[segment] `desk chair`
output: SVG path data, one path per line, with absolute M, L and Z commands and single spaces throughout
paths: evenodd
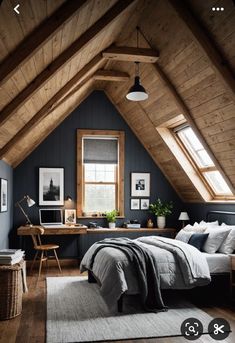
M 34 259 L 30 269 L 30 273 L 31 273 L 35 262 L 38 256 L 38 255 L 40 251 L 41 253 L 39 260 L 40 261 L 39 268 L 38 278 L 39 278 L 41 274 L 42 262 L 46 260 L 46 264 L 48 260 L 47 252 L 53 250 L 55 258 L 57 262 L 60 272 L 62 272 L 61 269 L 58 257 L 57 256 L 56 249 L 58 249 L 60 245 L 52 244 L 42 244 L 41 242 L 41 238 L 40 236 L 44 234 L 44 229 L 42 228 L 36 227 L 38 228 L 30 228 L 30 234 L 32 238 L 34 246 L 34 248 L 36 251 Z

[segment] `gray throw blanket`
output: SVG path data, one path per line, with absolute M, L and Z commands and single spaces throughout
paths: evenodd
M 161 294 L 160 285 L 160 281 L 158 268 L 153 256 L 150 250 L 142 246 L 127 238 L 113 238 L 109 239 L 105 239 L 96 243 L 95 244 L 95 249 L 92 256 L 90 263 L 89 269 L 92 270 L 93 264 L 96 256 L 100 250 L 107 247 L 111 247 L 122 251 L 133 265 L 135 269 L 139 286 L 142 303 L 146 311 L 150 311 L 155 312 L 161 310 L 166 310 L 166 307 L 163 302 Z

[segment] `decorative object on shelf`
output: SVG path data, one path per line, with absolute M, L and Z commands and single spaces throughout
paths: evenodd
M 131 210 L 139 210 L 140 208 L 140 199 L 131 199 Z
M 150 173 L 131 173 L 131 196 L 134 197 L 149 197 L 150 195 Z
M 67 195 L 65 199 L 67 201 L 71 202 L 72 201 L 72 197 L 69 195 Z
M 183 229 L 185 225 L 185 221 L 188 221 L 189 219 L 188 213 L 186 212 L 181 212 L 179 217 L 178 220 L 182 221 L 182 227 Z
M 115 210 L 108 212 L 105 213 L 105 215 L 109 225 L 110 230 L 111 229 L 115 228 L 116 224 L 116 218 L 118 214 L 119 213 Z
M 60 205 L 64 205 L 64 168 L 39 168 L 39 205 L 54 206 Z
M 76 210 L 74 209 L 65 209 L 65 224 L 76 224 Z
M 147 222 L 147 228 L 153 228 L 153 224 L 154 226 L 152 219 L 148 219 Z
M 149 207 L 150 212 L 157 216 L 157 224 L 158 228 L 162 229 L 165 227 L 166 223 L 166 216 L 171 214 L 172 213 L 173 203 L 171 202 L 162 202 L 161 199 L 158 198 L 155 203 L 150 204 Z
M 31 221 L 25 211 L 21 205 L 22 202 L 26 201 L 28 206 L 28 207 L 32 207 L 35 203 L 35 201 L 28 196 L 30 195 L 25 195 L 22 199 L 17 202 L 16 202 L 15 206 L 20 208 L 21 212 L 22 212 L 26 219 L 26 225 L 32 226 L 33 225 Z
M 141 205 L 141 207 L 140 205 L 141 210 L 149 210 L 149 199 L 141 199 L 140 201 Z
M 0 212 L 7 212 L 8 210 L 8 180 L 1 178 L 0 181 Z
M 139 73 L 139 62 L 135 62 L 135 80 L 134 84 L 129 90 L 126 96 L 127 99 L 131 101 L 142 101 L 148 99 L 148 95 L 144 87 L 141 85 Z M 139 27 L 136 28 L 137 34 L 137 49 L 139 46 Z

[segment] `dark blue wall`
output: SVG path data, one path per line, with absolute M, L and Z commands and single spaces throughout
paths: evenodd
M 103 92 L 99 91 L 95 91 L 41 144 L 38 148 L 15 169 L 14 174 L 14 201 L 21 199 L 24 194 L 28 194 L 38 203 L 38 167 L 64 167 L 65 177 L 65 195 L 71 195 L 76 202 L 76 131 L 78 128 L 83 129 L 94 129 L 121 130 L 125 131 L 125 215 L 126 219 L 138 219 L 144 227 L 149 216 L 148 211 L 130 211 L 130 172 L 151 172 L 151 194 L 150 201 L 154 201 L 158 197 L 164 200 L 172 200 L 174 204 L 174 208 L 173 215 L 167 218 L 167 227 L 174 227 L 178 225 L 177 219 L 183 206 L 181 201 L 173 189 L 160 170 L 155 164 L 135 135 Z M 38 215 L 38 205 L 27 209 L 32 222 L 36 224 L 39 220 Z M 14 213 L 14 224 L 15 228 L 26 221 L 17 207 Z M 103 226 L 107 226 L 105 220 L 96 220 Z M 87 220 L 79 220 L 79 222 L 87 223 Z M 119 220 L 118 225 L 122 224 L 124 220 Z
M 0 178 L 3 178 L 8 180 L 8 210 L 9 211 L 0 213 L 0 249 L 4 249 L 9 247 L 9 234 L 13 224 L 13 209 L 12 211 L 13 203 L 13 171 L 11 167 L 4 162 L 4 161 L 0 160 Z

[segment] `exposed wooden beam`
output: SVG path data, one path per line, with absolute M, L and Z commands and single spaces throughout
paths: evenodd
M 210 60 L 211 64 L 217 75 L 225 86 L 234 102 L 235 100 L 235 80 L 233 72 L 229 67 L 225 60 L 209 35 L 207 31 L 198 20 L 191 10 L 186 2 L 181 0 L 169 0 L 172 6 L 180 17 L 184 22 L 187 27 L 191 32 L 194 38 L 197 42 L 202 51 L 207 57 Z
M 22 42 L 0 65 L 0 86 L 10 78 L 16 70 L 18 68 L 29 60 L 32 55 L 55 34 L 59 30 L 61 26 L 71 19 L 76 13 L 88 0 L 73 1 L 75 0 L 68 0 L 57 9 L 52 15 L 52 16 L 42 22 L 30 35 L 25 38 Z
M 138 62 L 151 63 L 155 63 L 157 60 L 159 56 L 158 52 L 155 50 L 147 48 L 124 47 L 123 47 L 112 46 L 103 51 L 103 58 L 117 61 Z
M 69 97 L 80 89 L 83 85 L 86 82 L 90 79 L 97 68 L 103 63 L 103 57 L 99 54 L 90 62 L 81 69 L 72 79 L 51 98 L 31 119 L 30 121 L 26 123 L 21 130 L 17 132 L 17 133 L 0 151 L 0 159 L 4 158 L 8 151 L 16 144 L 26 135 L 37 125 L 50 113 L 54 110 L 59 101 L 59 105 L 67 99 L 68 92 L 70 92 L 72 88 L 76 85 L 75 90 L 69 93 Z
M 94 80 L 111 81 L 128 81 L 130 78 L 129 74 L 125 72 L 113 70 L 107 70 L 102 69 L 98 70 L 94 73 L 93 78 Z
M 39 89 L 47 82 L 48 82 L 53 75 L 64 65 L 69 62 L 71 58 L 75 56 L 77 53 L 82 51 L 90 42 L 94 40 L 99 33 L 103 32 L 104 29 L 134 2 L 137 0 L 120 0 L 109 10 L 94 24 L 62 53 L 45 69 L 19 94 L 1 111 L 0 116 L 0 126 L 4 124 L 14 113 L 18 109 Z

